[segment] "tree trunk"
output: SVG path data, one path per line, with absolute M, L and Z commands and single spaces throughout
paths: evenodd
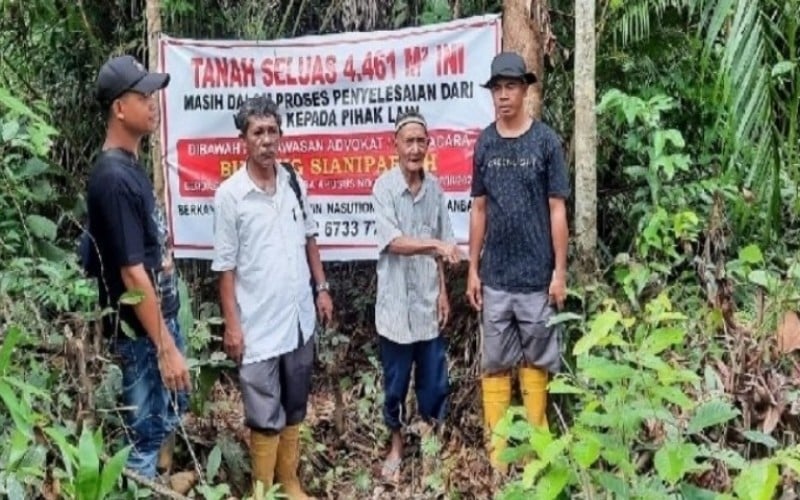
M 551 48 L 552 34 L 550 28 L 547 0 L 503 0 L 503 50 L 518 52 L 526 62 L 528 69 L 536 75 L 537 83 L 532 86 L 526 99 L 526 108 L 531 115 L 537 119 L 541 118 L 543 95 L 544 63 L 544 56 Z
M 159 59 L 158 40 L 162 30 L 161 15 L 161 0 L 146 0 L 146 6 L 145 13 L 147 25 L 148 71 L 157 71 Z M 156 197 L 156 201 L 159 205 L 163 206 L 165 198 L 165 183 L 164 179 L 165 167 L 163 160 L 160 137 L 160 132 L 158 131 L 150 135 L 150 142 L 151 156 L 153 171 L 153 181 Z M 156 93 L 156 103 L 160 111 L 160 96 Z
M 580 271 L 586 277 L 596 269 L 597 226 L 596 157 L 596 146 L 597 138 L 595 104 L 596 99 L 595 78 L 595 58 L 596 50 L 595 27 L 595 0 L 575 0 L 575 74 L 574 79 L 575 120 L 574 131 L 575 153 L 575 234 Z

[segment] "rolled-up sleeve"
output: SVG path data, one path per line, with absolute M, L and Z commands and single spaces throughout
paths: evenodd
M 302 207 L 304 215 L 304 224 L 305 234 L 307 238 L 317 237 L 319 234 L 318 226 L 311 209 L 309 199 L 308 200 L 307 184 L 303 178 L 298 174 L 297 177 L 301 193 Z
M 236 225 L 236 200 L 228 191 L 217 190 L 214 199 L 214 224 L 213 231 L 214 253 L 211 267 L 213 271 L 221 272 L 236 269 L 239 246 L 239 240 Z
M 398 219 L 393 207 L 391 192 L 384 182 L 376 182 L 373 187 L 373 203 L 376 216 L 376 233 L 377 245 L 379 253 L 386 251 L 390 243 L 396 238 L 402 236 L 402 233 Z

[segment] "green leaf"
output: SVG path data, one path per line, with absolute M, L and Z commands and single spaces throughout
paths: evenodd
M 576 313 L 568 312 L 563 312 L 554 315 L 550 318 L 547 324 L 549 326 L 551 326 L 571 321 L 581 321 L 584 317 Z
M 548 392 L 551 394 L 585 394 L 586 391 L 569 383 L 565 378 L 561 377 L 557 377 L 550 381 L 548 387 Z
M 78 467 L 76 485 L 77 500 L 95 500 L 100 487 L 100 471 L 99 458 L 95 447 L 94 438 L 90 430 L 86 427 L 84 427 L 79 440 L 78 451 Z
M 40 238 L 44 238 L 51 241 L 55 240 L 57 232 L 57 227 L 54 222 L 42 216 L 33 214 L 26 217 L 26 224 L 30 232 L 35 236 Z
M 222 457 L 220 445 L 216 445 L 212 450 L 208 457 L 206 469 L 206 481 L 211 482 L 217 474 L 220 466 Z
M 763 256 L 761 251 L 759 247 L 755 244 L 751 244 L 741 249 L 739 253 L 739 260 L 751 264 L 759 264 L 763 262 Z
M 12 119 L 3 123 L 2 131 L 0 134 L 3 142 L 8 142 L 15 138 L 19 132 L 20 127 L 19 120 Z
M 769 282 L 767 273 L 763 270 L 756 270 L 749 273 L 748 277 L 749 281 L 764 288 L 769 288 Z
M 770 500 L 774 498 L 779 480 L 779 473 L 777 465 L 765 460 L 749 463 L 749 466 L 734 480 L 734 491 L 739 498 L 750 500 Z
M 103 499 L 114 490 L 122 473 L 132 447 L 126 446 L 114 455 L 104 466 L 102 471 L 100 489 L 98 498 Z
M 677 386 L 658 385 L 648 388 L 653 396 L 663 399 L 668 402 L 677 405 L 686 411 L 694 406 L 694 401 L 690 398 Z
M 657 355 L 669 347 L 683 342 L 686 333 L 682 330 L 677 328 L 660 328 L 652 331 L 648 337 L 642 342 L 641 350 L 646 353 L 652 355 Z
M 29 436 L 32 435 L 33 430 L 32 428 L 31 413 L 30 409 L 27 405 L 23 406 L 22 403 L 13 392 L 8 384 L 4 381 L 0 381 L 0 398 L 5 405 L 17 429 Z
M 781 61 L 772 67 L 771 74 L 773 78 L 793 71 L 797 65 L 796 61 Z
M 688 425 L 687 432 L 691 434 L 699 432 L 706 428 L 725 423 L 735 418 L 741 413 L 729 403 L 721 400 L 711 400 L 700 405 L 695 412 Z
M 636 376 L 638 372 L 628 365 L 616 362 L 609 359 L 597 356 L 588 356 L 579 358 L 577 363 L 581 376 L 593 380 L 600 382 L 608 382 L 622 380 Z
M 718 500 L 715 492 L 708 490 L 699 488 L 695 486 L 687 484 L 682 484 L 680 493 L 683 500 Z
M 744 432 L 743 431 L 743 436 L 750 441 L 756 443 L 761 444 L 769 448 L 776 448 L 779 444 L 777 440 L 771 436 L 762 432 L 753 430 L 749 430 Z
M 67 473 L 67 478 L 71 480 L 73 478 L 73 474 L 72 470 L 73 466 L 74 458 L 77 454 L 77 448 L 69 442 L 65 434 L 61 429 L 53 427 L 46 427 L 43 432 L 55 442 L 61 453 L 62 463 Z
M 557 464 L 552 466 L 548 471 L 537 483 L 534 498 L 545 500 L 553 500 L 560 497 L 562 492 L 569 482 L 570 476 L 570 469 L 561 464 Z
M 121 320 L 119 324 L 120 327 L 123 332 L 128 338 L 133 339 L 137 338 L 137 336 L 132 327 L 125 321 Z
M 16 326 L 11 326 L 5 331 L 2 348 L 0 350 L 0 374 L 5 374 L 15 347 L 22 337 L 22 332 L 20 328 Z
M 590 432 L 576 433 L 577 440 L 570 450 L 573 457 L 580 467 L 587 469 L 596 462 L 600 456 L 602 444 L 599 438 Z
M 50 166 L 39 158 L 34 157 L 28 159 L 23 165 L 22 169 L 16 173 L 17 178 L 24 179 L 34 177 L 49 170 Z
M 622 318 L 619 312 L 610 310 L 601 313 L 592 320 L 589 333 L 578 340 L 573 349 L 573 355 L 578 356 L 586 353 L 591 349 L 599 344 L 602 340 L 606 338 L 614 327 L 620 322 Z
M 119 302 L 122 304 L 131 306 L 139 304 L 143 300 L 145 296 L 144 292 L 140 290 L 130 290 L 123 293 L 120 297 Z
M 708 449 L 704 447 L 701 452 L 701 456 L 708 457 L 720 461 L 729 469 L 741 470 L 745 468 L 748 462 L 737 452 L 735 450 L 724 448 Z
M 698 450 L 695 444 L 671 441 L 664 444 L 656 453 L 654 459 L 654 465 L 660 478 L 673 486 L 688 473 L 697 469 L 697 465 L 695 460 L 698 455 Z

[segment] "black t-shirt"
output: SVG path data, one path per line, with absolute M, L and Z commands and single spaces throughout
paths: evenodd
M 177 276 L 169 265 L 169 273 L 164 268 L 163 263 L 170 260 L 166 220 L 156 203 L 152 183 L 134 155 L 122 149 L 112 149 L 99 153 L 88 181 L 87 206 L 90 233 L 97 248 L 97 253 L 93 252 L 89 259 L 89 266 L 97 277 L 101 307 L 119 309 L 119 319 L 127 323 L 136 335 L 145 336 L 146 332 L 136 316 L 131 306 L 118 303 L 125 290 L 121 275 L 121 267 L 143 264 L 159 296 L 163 317 L 169 318 L 177 315 L 180 304 L 177 288 Z M 103 325 L 106 335 L 118 333 L 114 315 L 108 315 Z
M 474 162 L 471 193 L 473 197 L 486 196 L 487 215 L 485 239 L 479 268 L 482 282 L 489 287 L 510 292 L 530 292 L 548 290 L 554 267 L 554 255 L 552 245 L 549 203 L 549 197 L 567 198 L 571 194 L 560 140 L 551 128 L 536 120 L 525 133 L 515 138 L 505 138 L 499 135 L 494 123 L 482 131 L 474 147 Z

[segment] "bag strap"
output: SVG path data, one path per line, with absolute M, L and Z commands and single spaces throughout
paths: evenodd
M 305 221 L 307 219 L 306 214 L 302 198 L 301 190 L 298 181 L 296 172 L 292 165 L 285 163 L 280 164 L 285 168 L 289 175 L 289 184 L 294 192 L 299 203 L 302 214 Z

